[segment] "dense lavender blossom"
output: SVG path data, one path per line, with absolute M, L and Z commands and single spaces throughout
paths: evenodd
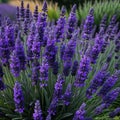
M 83 56 L 82 56 L 79 67 L 77 71 L 76 78 L 74 84 L 76 87 L 80 87 L 84 86 L 85 82 L 85 80 L 86 80 L 88 75 L 91 68 L 90 66 L 90 62 L 89 58 L 85 55 Z
M 59 100 L 62 96 L 62 91 L 64 82 L 65 82 L 63 77 L 61 76 L 63 75 L 59 75 L 54 87 L 54 96 L 58 98 Z
M 72 67 L 71 71 L 71 75 L 74 76 L 76 75 L 79 63 L 78 65 L 78 61 L 75 60 Z
M 69 83 L 65 92 L 63 96 L 62 95 L 62 99 L 65 105 L 68 106 L 70 104 L 71 96 L 72 98 L 72 94 L 71 87 L 73 86 Z
M 25 12 L 24 3 L 22 0 L 20 10 L 20 17 L 21 21 L 24 21 L 25 16 Z
M 42 10 L 43 12 L 47 12 L 47 4 L 46 0 L 45 0 L 43 4 Z
M 57 50 L 57 46 L 55 46 L 55 41 L 52 35 L 51 35 L 48 40 L 47 43 L 46 49 L 45 52 L 45 56 L 50 67 L 52 67 L 53 66 L 56 59 Z
M 104 33 L 107 25 L 107 15 L 104 15 L 101 21 L 100 26 L 100 30 L 103 29 L 104 29 Z
M 98 94 L 99 96 L 104 97 L 111 89 L 115 84 L 116 83 L 118 79 L 119 71 L 117 72 L 107 79 L 104 83 Z
M 34 60 L 32 64 L 32 74 L 31 78 L 32 82 L 32 85 L 37 85 L 37 84 L 39 80 L 40 72 L 39 73 L 40 65 L 38 61 L 39 60 Z
M 51 115 L 55 115 L 56 114 L 56 110 L 58 102 L 58 98 L 54 97 L 52 100 L 48 109 L 48 114 Z
M 38 99 L 35 103 L 34 111 L 33 115 L 33 119 L 36 120 L 43 120 L 42 113 L 39 100 Z
M 42 87 L 47 86 L 48 76 L 48 67 L 49 69 L 48 64 L 45 59 L 44 59 L 41 66 L 40 67 L 40 86 Z
M 89 40 L 91 36 L 91 34 L 93 27 L 94 22 L 94 18 L 93 13 L 94 15 L 94 10 L 92 9 L 90 9 L 89 14 L 86 19 L 84 25 L 83 29 L 82 38 L 85 40 Z
M 95 114 L 97 114 L 97 115 L 103 112 L 103 111 L 106 107 L 106 104 L 104 103 L 102 104 L 95 109 Z
M 117 98 L 120 93 L 120 88 L 118 88 L 120 87 L 116 88 L 111 91 L 105 96 L 104 95 L 103 101 L 107 106 L 111 105 Z
M 49 113 L 46 118 L 46 120 L 51 120 L 51 115 Z
M 30 32 L 27 39 L 27 44 L 26 42 L 27 46 L 27 58 L 28 60 L 32 60 L 33 58 L 33 54 L 32 49 L 33 43 L 35 32 L 35 24 L 33 22 L 30 29 Z
M 118 116 L 120 112 L 120 107 L 117 108 L 108 115 L 112 118 L 114 118 L 116 116 Z
M 108 27 L 106 32 L 109 36 L 110 35 L 116 23 L 117 18 L 115 14 L 111 19 Z
M 89 56 L 90 56 L 91 63 L 94 63 L 92 64 L 96 63 L 96 61 L 100 52 L 101 52 L 104 42 L 103 38 L 99 35 L 97 35 L 95 39 L 95 41 L 94 46 L 93 46 L 91 51 L 90 52 Z
M 113 40 L 114 40 L 114 38 L 116 35 L 118 31 L 119 25 L 119 23 L 116 23 L 116 24 L 113 28 L 112 30 L 109 38 Z
M 62 40 L 64 40 L 64 35 L 65 29 L 66 19 L 65 15 L 66 11 L 64 7 L 62 7 L 61 14 L 60 13 L 60 18 L 58 19 L 55 32 L 56 36 L 56 41 L 59 42 Z
M 109 72 L 106 71 L 108 66 L 109 65 L 107 65 L 103 66 L 103 68 L 99 71 L 98 71 L 93 79 L 90 84 L 90 85 L 87 90 L 86 93 L 87 98 L 91 98 L 93 94 L 95 94 L 98 88 L 103 85 L 106 80 L 109 76 Z
M 25 17 L 28 24 L 30 21 L 30 13 L 29 4 L 27 4 L 27 7 Z
M 34 15 L 32 16 L 34 16 L 34 20 L 37 21 L 38 19 L 38 7 L 37 4 L 34 11 Z
M 18 55 L 15 50 L 14 50 L 11 55 L 10 60 L 10 69 L 12 74 L 16 77 L 18 77 L 20 73 L 21 69 L 20 68 L 20 61 L 18 57 Z
M 32 48 L 33 58 L 38 59 L 36 58 L 40 58 L 40 51 L 41 51 L 39 38 L 39 34 L 36 34 L 34 38 L 33 45 L 32 43 Z
M 63 58 L 64 63 L 64 67 L 63 72 L 65 76 L 68 76 L 70 71 L 70 69 L 72 65 L 72 59 L 74 55 L 76 46 L 76 42 L 75 37 L 76 39 L 76 34 L 75 32 L 72 38 L 71 38 L 65 48 Z
M 71 12 L 68 19 L 67 32 L 67 38 L 70 39 L 71 39 L 72 35 L 72 34 L 74 31 L 77 24 L 76 10 L 76 6 L 75 4 L 72 8 Z
M 9 63 L 10 53 L 8 41 L 8 37 L 6 36 L 0 39 L 0 55 L 1 61 L 3 65 L 8 65 Z
M 73 120 L 85 120 L 85 115 L 86 111 L 85 110 L 86 104 L 84 103 L 80 106 L 79 110 L 77 110 L 73 118 Z
M 15 43 L 15 36 L 14 31 L 15 33 L 14 28 L 13 26 L 6 26 L 5 31 L 5 35 L 7 36 L 9 49 L 12 51 L 14 49 Z
M 22 113 L 24 112 L 24 98 L 21 86 L 22 85 L 18 82 L 16 82 L 13 89 L 14 91 L 14 97 L 15 107 L 16 107 L 15 111 L 21 114 Z
M 77 33 L 74 33 L 72 37 L 67 44 L 65 48 L 63 59 L 64 61 L 68 61 L 72 59 L 75 53 L 76 45 L 76 41 Z
M 25 67 L 26 63 L 26 58 L 23 45 L 21 41 L 21 34 L 19 33 L 17 38 L 16 41 L 15 46 L 15 50 L 20 62 L 20 69 L 23 70 L 24 70 L 26 66 Z
M 19 23 L 20 19 L 20 9 L 21 8 L 17 7 L 16 14 L 17 23 Z

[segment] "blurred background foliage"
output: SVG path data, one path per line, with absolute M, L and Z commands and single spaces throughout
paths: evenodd
M 81 22 L 87 15 L 90 8 L 94 8 L 95 14 L 94 13 L 95 17 L 95 23 L 98 25 L 100 22 L 102 18 L 105 14 L 108 15 L 108 20 L 110 20 L 110 19 L 113 14 L 117 14 L 119 20 L 120 18 L 120 5 L 119 0 L 108 0 L 110 1 L 106 0 L 47 0 L 49 4 L 48 5 L 48 16 L 51 21 L 55 20 L 55 22 L 58 18 L 60 13 L 60 9 L 62 5 L 67 6 L 67 5 L 71 5 L 71 6 L 75 3 L 79 2 L 79 6 L 77 3 L 78 7 L 77 12 L 77 16 L 80 24 Z M 29 2 L 31 11 L 34 11 L 34 9 L 36 5 L 36 3 L 39 7 L 39 11 L 41 11 L 42 3 L 42 1 L 40 0 L 24 0 L 24 2 L 25 6 L 24 4 L 25 8 Z M 9 3 L 11 5 L 16 6 L 20 6 L 21 0 L 16 0 L 16 3 L 15 0 L 10 0 Z M 66 15 L 67 17 L 70 11 L 69 7 L 67 7 L 67 11 L 68 11 Z M 70 4 L 68 3 L 71 2 Z

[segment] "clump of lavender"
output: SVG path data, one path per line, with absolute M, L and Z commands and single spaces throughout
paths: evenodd
M 68 18 L 65 16 L 66 12 L 65 7 L 62 7 L 60 17 L 57 21 L 50 22 L 47 14 L 48 10 L 46 1 L 44 1 L 42 9 L 39 14 L 38 7 L 37 5 L 33 14 L 32 12 L 31 14 L 28 3 L 26 10 L 24 7 L 24 3 L 22 0 L 21 4 L 21 8 L 17 7 L 16 20 L 12 22 L 7 16 L 0 20 L 0 82 L 0 110 L 2 113 L 2 115 L 0 111 L 0 118 L 4 120 L 3 116 L 7 119 L 27 119 L 42 120 L 44 119 L 49 120 L 58 119 L 89 120 L 96 119 L 105 109 L 107 113 L 111 118 L 119 114 L 120 109 L 113 106 L 115 105 L 114 101 L 119 101 L 119 95 L 120 91 L 119 82 L 119 73 L 120 75 L 119 66 L 120 59 L 119 55 L 120 39 L 119 25 L 116 20 L 116 16 L 113 16 L 108 27 L 107 26 L 107 18 L 108 17 L 104 16 L 99 26 L 99 31 L 96 31 L 97 26 L 94 26 L 94 11 L 95 10 L 91 9 L 85 21 L 81 25 L 79 32 L 79 26 L 77 26 L 76 5 L 73 6 Z M 15 104 L 15 114 L 13 110 L 14 107 L 11 103 Z M 109 114 L 109 111 L 113 111 L 113 112 Z M 19 82 L 14 81 L 17 79 Z M 13 92 L 12 88 L 14 83 Z
M 34 109 L 33 118 L 35 120 L 43 120 L 42 114 L 42 110 L 41 109 L 39 100 L 36 100 Z
M 16 107 L 15 111 L 21 114 L 22 113 L 24 112 L 24 98 L 21 86 L 22 85 L 18 82 L 16 82 L 13 89 L 14 91 L 14 97 L 15 107 Z

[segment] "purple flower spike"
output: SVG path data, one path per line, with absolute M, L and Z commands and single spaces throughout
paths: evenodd
M 74 31 L 77 24 L 76 10 L 76 6 L 75 4 L 72 8 L 71 12 L 68 19 L 67 32 L 67 38 L 70 39 L 71 39 L 72 35 L 72 34 Z
M 21 114 L 22 113 L 24 112 L 24 98 L 21 86 L 22 85 L 18 82 L 16 82 L 13 89 L 14 91 L 14 97 L 15 107 L 16 107 L 15 111 Z
M 40 52 L 41 48 L 40 47 L 39 34 L 36 34 L 33 42 L 32 47 L 33 56 L 36 60 L 37 59 L 40 57 Z
M 57 48 L 57 46 L 55 46 L 55 42 L 54 37 L 52 32 L 51 36 L 49 36 L 49 38 L 47 42 L 47 45 L 45 51 L 45 56 L 48 63 L 50 67 L 54 67 L 53 66 L 56 60 Z
M 10 64 L 10 69 L 12 74 L 16 77 L 18 77 L 20 73 L 21 69 L 20 71 L 20 61 L 17 54 L 15 50 L 14 50 L 12 54 L 11 53 Z
M 100 96 L 103 98 L 105 97 L 105 96 L 111 89 L 115 84 L 117 82 L 119 73 L 120 73 L 120 71 L 117 71 L 117 72 L 107 79 L 100 90 L 98 94 Z
M 55 115 L 56 114 L 56 110 L 58 102 L 58 98 L 54 97 L 52 100 L 50 105 L 48 109 L 48 114 L 51 115 Z
M 66 11 L 64 7 L 62 7 L 60 18 L 58 19 L 55 31 L 56 39 L 57 42 L 63 41 L 64 39 L 64 35 L 65 29 L 66 19 L 65 15 Z
M 86 94 L 87 98 L 91 98 L 93 94 L 95 94 L 96 93 L 98 88 L 103 85 L 105 81 L 109 76 L 109 72 L 107 72 L 107 68 L 108 66 L 106 63 L 104 67 L 103 65 L 103 68 L 99 71 L 97 73 L 93 79 L 90 84 L 90 87 L 87 89 Z
M 95 109 L 95 114 L 98 115 L 102 113 L 105 108 L 106 110 L 106 104 L 104 103 L 102 104 Z
M 2 38 L 4 39 L 0 39 L 0 55 L 1 61 L 3 65 L 8 65 L 9 63 L 10 54 L 10 50 L 8 42 L 8 37 L 6 36 L 4 37 Z
M 107 106 L 111 105 L 117 98 L 120 93 L 120 87 L 119 87 L 117 88 L 116 88 L 111 91 L 105 96 L 104 95 L 103 102 L 106 103 Z
M 85 115 L 86 111 L 85 110 L 86 104 L 84 103 L 80 106 L 79 110 L 77 110 L 74 116 L 73 120 L 85 120 Z
M 88 75 L 91 68 L 90 65 L 90 60 L 89 59 L 85 54 L 81 59 L 79 67 L 77 71 L 75 83 L 74 81 L 74 85 L 77 87 L 81 87 L 84 86 L 85 82 L 85 80 L 86 80 Z
M 37 21 L 38 19 L 38 7 L 37 4 L 34 11 L 34 15 L 32 16 L 34 16 L 34 20 Z
M 35 104 L 34 110 L 33 117 L 34 120 L 43 120 L 42 114 L 42 110 L 41 109 L 39 100 L 37 100 Z
M 47 86 L 48 76 L 48 68 L 49 68 L 48 64 L 45 59 L 44 59 L 41 66 L 40 67 L 40 86 L 42 87 Z
M 72 98 L 72 94 L 71 87 L 73 86 L 69 83 L 65 92 L 63 96 L 62 95 L 62 99 L 65 105 L 68 106 L 70 104 L 71 96 Z
M 15 46 L 15 50 L 20 62 L 20 69 L 23 70 L 24 70 L 26 66 L 25 67 L 26 63 L 26 58 L 23 45 L 21 41 L 21 34 L 19 31 L 18 36 L 16 40 Z
M 120 107 L 117 108 L 108 115 L 112 118 L 114 118 L 116 116 L 118 116 L 120 112 Z
M 47 12 L 47 4 L 46 0 L 44 0 L 44 1 L 42 9 L 43 12 Z
M 88 16 L 86 18 L 83 29 L 82 38 L 85 40 L 89 40 L 91 38 L 92 28 L 93 30 L 94 18 L 94 12 L 93 8 L 91 9 L 90 10 Z
M 21 21 L 24 21 L 25 15 L 24 2 L 23 0 L 21 2 L 20 13 Z
M 63 77 L 60 75 L 59 74 L 56 84 L 55 82 L 54 92 L 54 96 L 58 98 L 59 100 L 62 96 L 62 93 L 63 85 L 65 81 Z

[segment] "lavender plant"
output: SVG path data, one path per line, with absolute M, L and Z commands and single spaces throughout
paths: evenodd
M 99 118 L 105 116 L 105 120 L 111 119 L 120 113 L 120 107 L 115 105 L 118 100 L 119 102 L 120 86 L 120 57 L 119 59 L 120 51 L 119 53 L 120 39 L 119 24 L 117 23 L 116 16 L 113 16 L 109 25 L 107 27 L 107 19 L 105 15 L 104 18 L 101 22 L 99 30 L 97 33 L 94 29 L 94 10 L 90 8 L 90 11 L 83 24 L 82 30 L 77 24 L 76 9 L 76 5 L 74 5 L 68 18 L 68 20 L 65 16 L 65 10 L 64 6 L 61 10 L 60 18 L 58 19 L 57 23 L 53 23 L 49 24 L 47 17 L 47 4 L 45 0 L 43 7 L 40 13 L 38 11 L 38 7 L 37 5 L 33 14 L 29 11 L 29 4 L 25 10 L 24 6 L 24 2 L 22 0 L 21 7 L 17 7 L 16 21 L 12 21 L 8 18 L 4 18 L 1 22 L 0 29 L 0 120 L 24 120 L 72 120 L 97 120 L 95 119 L 103 120 L 103 118 Z

